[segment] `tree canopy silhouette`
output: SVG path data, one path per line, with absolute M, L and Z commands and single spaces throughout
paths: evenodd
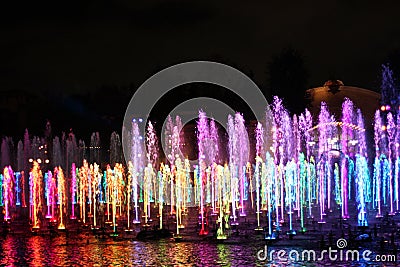
M 307 89 L 308 77 L 308 72 L 306 68 L 302 54 L 296 49 L 290 47 L 282 50 L 278 55 L 274 56 L 268 66 L 267 72 L 268 82 L 272 95 L 276 95 L 282 98 L 285 104 L 290 111 L 294 113 L 299 113 L 303 111 L 305 107 L 304 94 Z

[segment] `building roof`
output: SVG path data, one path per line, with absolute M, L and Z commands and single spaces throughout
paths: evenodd
M 360 108 L 365 120 L 365 125 L 367 128 L 372 127 L 372 123 L 374 119 L 374 113 L 380 106 L 381 95 L 379 93 L 366 89 L 350 86 L 345 86 L 342 81 L 337 80 L 335 81 L 328 81 L 321 87 L 312 88 L 306 91 L 306 99 L 308 102 L 308 107 L 315 120 L 320 112 L 321 102 L 326 102 L 329 110 L 339 122 L 341 117 L 342 104 L 347 96 L 351 100 L 356 108 Z

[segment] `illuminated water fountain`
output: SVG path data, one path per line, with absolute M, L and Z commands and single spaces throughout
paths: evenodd
M 65 177 L 61 168 L 57 168 L 54 170 L 54 174 L 57 178 L 57 191 L 59 210 L 59 222 L 58 229 L 63 230 L 65 229 L 64 218 L 64 212 L 66 201 L 66 200 Z
M 88 186 L 89 167 L 88 162 L 84 159 L 83 166 L 79 169 L 78 182 L 79 186 L 78 187 L 79 192 L 78 196 L 79 198 L 80 216 L 80 220 L 84 223 L 82 224 L 86 224 L 86 211 L 87 207 L 86 206 Z
M 86 160 L 74 163 L 68 157 L 68 168 L 65 172 L 60 166 L 55 166 L 53 174 L 45 164 L 46 170 L 42 176 L 40 162 L 32 160 L 29 175 L 29 196 L 24 194 L 24 172 L 14 172 L 8 164 L 3 170 L 0 179 L 1 185 L 0 204 L 4 212 L 4 220 L 13 222 L 15 212 L 19 213 L 23 206 L 25 197 L 29 197 L 29 216 L 33 229 L 45 228 L 45 222 L 57 222 L 59 230 L 74 226 L 69 219 L 79 218 L 77 222 L 95 229 L 104 226 L 116 236 L 120 228 L 150 227 L 157 215 L 160 230 L 172 217 L 176 227 L 176 238 L 183 234 L 189 207 L 198 208 L 200 235 L 208 235 L 213 223 L 216 227 L 216 239 L 229 239 L 231 225 L 235 226 L 243 221 L 255 219 L 257 232 L 266 229 L 265 239 L 275 239 L 283 227 L 289 235 L 307 231 L 305 223 L 315 217 L 322 224 L 334 215 L 346 219 L 357 219 L 358 226 L 368 226 L 368 215 L 373 210 L 378 218 L 387 213 L 393 216 L 399 209 L 399 114 L 376 111 L 374 126 L 375 155 L 369 155 L 364 118 L 359 109 L 348 99 L 343 102 L 341 118 L 336 118 L 330 113 L 327 105 L 322 102 L 320 113 L 313 119 L 308 109 L 299 115 L 291 115 L 283 105 L 282 100 L 276 97 L 272 104 L 272 122 L 255 122 L 255 134 L 249 134 L 250 127 L 239 113 L 227 117 L 226 131 L 228 139 L 225 145 L 214 120 L 207 118 L 205 113 L 200 110 L 197 126 L 198 165 L 190 166 L 188 159 L 180 150 L 182 129 L 180 117 L 168 118 L 164 135 L 167 146 L 165 153 L 166 159 L 162 159 L 156 132 L 151 121 L 147 125 L 145 138 L 141 137 L 139 129 L 141 125 L 139 120 L 133 120 L 130 132 L 130 158 L 125 166 L 117 162 L 102 170 L 99 163 Z M 112 139 L 113 161 L 117 161 L 118 138 L 115 133 Z M 62 163 L 58 158 L 61 151 L 56 137 L 53 141 L 55 161 Z M 23 159 L 24 148 L 19 145 L 19 158 Z M 41 139 L 35 139 L 31 144 L 42 146 Z M 251 147 L 255 147 L 254 158 L 249 157 Z M 223 160 L 224 148 L 228 156 Z M 73 137 L 69 149 L 74 147 Z M 94 138 L 93 145 L 100 145 Z M 250 147 L 249 141 L 255 143 Z M 263 213 L 267 219 L 263 221 Z
M 321 103 L 321 110 L 319 115 L 318 134 L 318 156 L 319 160 L 318 165 L 318 186 L 319 190 L 318 191 L 320 211 L 320 218 L 319 223 L 326 223 L 323 216 L 327 215 L 325 213 L 326 191 L 330 192 L 326 188 L 327 181 L 330 180 L 330 157 L 327 146 L 328 142 L 327 140 L 332 138 L 330 128 L 330 123 L 334 121 L 331 116 L 325 103 Z M 329 199 L 327 202 L 329 203 Z
M 71 210 L 71 214 L 70 218 L 72 219 L 76 219 L 75 213 L 76 195 L 77 185 L 76 174 L 77 172 L 75 163 L 72 163 L 71 172 L 71 206 L 72 206 Z
M 199 199 L 200 203 L 200 209 L 201 229 L 198 235 L 207 235 L 208 231 L 205 228 L 205 208 L 204 189 L 207 179 L 206 168 L 207 170 L 206 151 L 207 144 L 208 138 L 208 124 L 206 116 L 204 112 L 200 111 L 199 114 L 199 119 L 197 124 L 198 136 L 199 158 L 198 156 L 199 162 L 199 166 L 198 173 L 200 197 Z
M 186 188 L 188 187 L 187 180 L 187 173 L 188 169 L 190 170 L 187 165 L 188 161 L 187 160 L 185 165 L 178 157 L 175 161 L 176 172 L 175 177 L 176 186 L 175 187 L 175 194 L 176 198 L 175 203 L 175 207 L 176 215 L 175 213 L 176 221 L 176 235 L 173 237 L 176 239 L 181 239 L 180 230 L 184 228 L 182 221 L 182 216 L 185 211 L 185 204 L 187 200 L 186 195 Z
M 10 209 L 13 204 L 14 200 L 13 187 L 14 181 L 15 183 L 14 173 L 12 170 L 11 166 L 9 166 L 4 168 L 3 177 L 3 200 L 5 209 L 4 220 L 7 221 L 11 219 Z
M 142 138 L 139 133 L 139 125 L 135 118 L 132 122 L 131 139 L 131 147 L 130 160 L 132 163 L 131 175 L 132 179 L 131 183 L 132 187 L 132 191 L 134 202 L 135 215 L 134 224 L 140 224 L 139 211 L 139 185 L 140 177 L 143 173 L 144 167 L 143 158 L 143 151 Z
M 357 131 L 358 149 L 356 156 L 355 178 L 356 192 L 356 200 L 358 204 L 358 226 L 368 226 L 367 215 L 367 204 L 372 202 L 372 196 L 371 198 L 372 189 L 371 191 L 370 172 L 368 166 L 368 159 L 366 143 L 366 139 L 364 127 L 364 121 L 360 110 L 358 108 L 357 113 L 357 126 L 363 130 Z
M 260 212 L 261 214 L 260 205 L 261 197 L 262 197 L 260 192 L 261 178 L 263 163 L 263 159 L 261 158 L 263 155 L 264 135 L 264 131 L 261 123 L 257 123 L 256 134 L 256 162 L 254 174 L 254 177 L 256 181 L 256 206 L 257 222 L 257 226 L 256 231 L 261 231 L 262 229 L 260 223 Z
M 383 123 L 381 114 L 378 109 L 375 114 L 374 135 L 375 145 L 375 149 L 376 153 L 374 163 L 374 175 L 373 179 L 374 185 L 373 195 L 374 199 L 374 208 L 377 207 L 377 218 L 383 217 L 382 208 L 387 205 L 387 198 L 389 194 L 388 185 L 389 175 L 390 171 L 390 167 L 387 155 L 387 142 L 385 133 L 386 127 Z
M 43 177 L 42 172 L 40 169 L 39 163 L 35 161 L 33 161 L 33 167 L 30 173 L 29 181 L 30 187 L 30 220 L 32 224 L 32 229 L 36 229 L 35 230 L 40 228 L 40 224 L 39 213 L 41 212 L 42 206 L 42 181 Z
M 98 164 L 94 163 L 93 166 L 93 173 L 92 186 L 91 184 L 92 190 L 92 196 L 93 210 L 92 215 L 93 213 L 93 228 L 97 228 L 97 203 L 101 201 L 100 200 L 99 195 L 102 190 L 101 189 L 102 176 L 101 171 Z M 72 206 L 73 210 L 74 206 Z
M 48 171 L 45 175 L 45 194 L 47 207 L 47 211 L 46 218 L 50 219 L 52 221 L 56 220 L 55 219 L 55 213 L 56 197 L 57 189 L 56 184 L 56 180 L 51 171 Z

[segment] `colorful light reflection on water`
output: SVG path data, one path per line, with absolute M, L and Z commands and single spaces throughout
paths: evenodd
M 110 239 L 103 240 L 82 234 L 67 237 L 63 235 L 52 237 L 32 236 L 28 237 L 14 236 L 10 235 L 1 240 L 0 251 L 0 266 L 324 266 L 328 265 L 341 266 L 367 266 L 366 262 L 337 263 L 333 262 L 270 262 L 257 259 L 257 251 L 263 248 L 265 243 L 260 240 L 253 240 L 244 245 L 240 242 L 224 243 L 212 243 L 205 241 L 193 241 L 176 243 L 169 240 L 151 241 L 146 242 L 127 240 L 117 241 Z M 288 249 L 283 246 L 279 246 L 274 249 Z
M 52 238 L 37 236 L 28 237 L 8 236 L 1 241 L 0 266 L 218 266 L 233 266 L 244 265 L 249 266 L 256 262 L 256 250 L 260 248 L 253 246 L 249 246 L 243 247 L 239 245 L 212 244 L 205 242 L 187 242 L 177 243 L 166 240 L 150 242 L 143 242 L 127 240 L 123 241 L 105 240 L 99 240 L 82 234 L 75 238 L 62 236 Z

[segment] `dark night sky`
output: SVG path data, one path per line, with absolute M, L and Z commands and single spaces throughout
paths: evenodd
M 400 50 L 400 23 L 398 14 L 400 4 L 396 1 L 366 1 L 354 0 L 326 1 L 247 1 L 245 5 L 234 1 L 127 1 L 32 1 L 28 4 L 22 3 L 0 4 L 0 92 L 19 89 L 40 93 L 49 90 L 61 91 L 65 95 L 94 93 L 100 86 L 127 86 L 131 84 L 138 86 L 151 75 L 165 67 L 189 60 L 207 60 L 221 58 L 233 63 L 244 72 L 253 72 L 256 83 L 265 87 L 267 63 L 285 47 L 292 46 L 301 52 L 310 75 L 308 87 L 320 86 L 332 75 L 342 80 L 345 84 L 377 90 L 380 66 L 391 51 Z

